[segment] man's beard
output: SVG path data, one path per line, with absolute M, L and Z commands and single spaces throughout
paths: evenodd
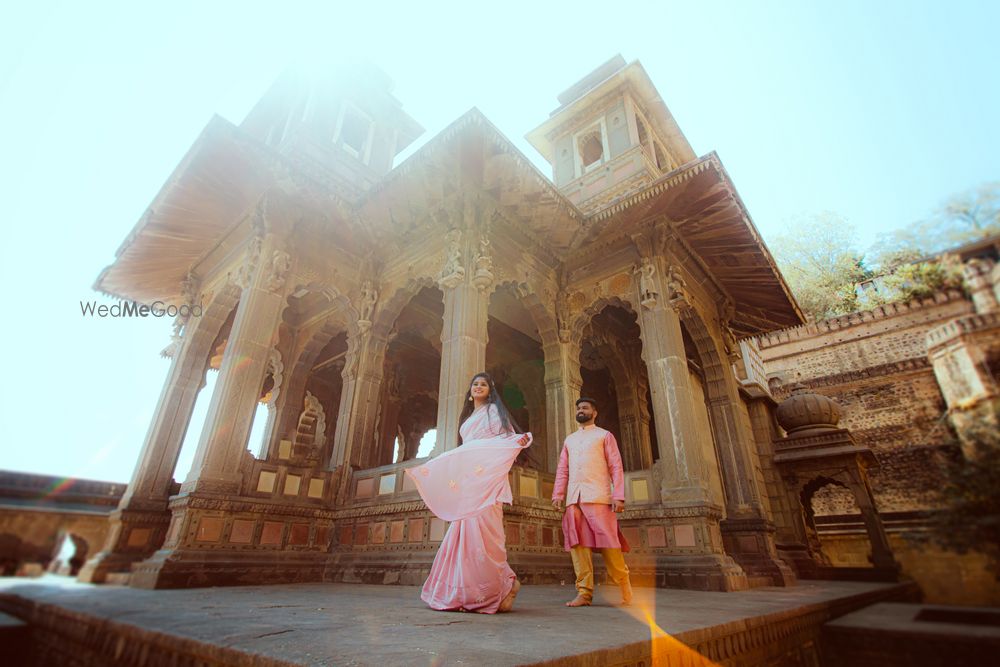
M 578 423 L 584 423 L 589 422 L 591 418 L 581 413 L 578 413 L 575 418 Z

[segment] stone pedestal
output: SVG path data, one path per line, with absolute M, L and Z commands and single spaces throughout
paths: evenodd
M 819 480 L 840 485 L 850 490 L 861 511 L 872 550 L 872 562 L 876 570 L 897 574 L 898 567 L 877 509 L 867 476 L 867 470 L 877 464 L 874 455 L 869 448 L 857 444 L 848 430 L 837 428 L 841 410 L 834 401 L 821 395 L 809 393 L 800 384 L 778 408 L 777 415 L 779 423 L 788 433 L 787 437 L 776 440 L 774 461 L 788 483 L 790 493 L 801 498 L 803 489 Z M 803 515 L 808 514 L 811 508 L 803 507 Z M 823 562 L 817 557 L 817 563 Z

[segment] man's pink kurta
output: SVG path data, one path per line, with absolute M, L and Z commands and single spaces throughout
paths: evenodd
M 552 496 L 553 500 L 565 500 L 567 508 L 563 518 L 564 547 L 567 551 L 578 545 L 596 549 L 617 548 L 627 552 L 630 548 L 618 528 L 617 518 L 611 506 L 612 500 L 624 500 L 624 476 L 620 452 L 613 434 L 594 425 L 579 428 L 567 438 L 561 451 Z
M 451 523 L 435 558 L 429 576 L 422 589 L 421 597 L 432 609 L 474 611 L 482 613 L 496 613 L 501 602 L 511 592 L 516 576 L 507 563 L 503 522 L 502 503 L 513 500 L 507 474 L 522 447 L 518 443 L 520 435 L 502 432 L 495 405 L 488 404 L 476 410 L 460 427 L 463 444 L 421 465 L 407 470 L 428 507 L 436 516 Z

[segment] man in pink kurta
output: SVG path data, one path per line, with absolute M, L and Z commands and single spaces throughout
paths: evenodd
M 618 529 L 616 514 L 624 510 L 624 478 L 622 462 L 616 439 L 610 432 L 595 425 L 598 404 L 591 398 L 580 398 L 576 402 L 578 430 L 566 438 L 560 455 L 552 498 L 553 506 L 566 508 L 562 523 L 566 550 L 571 553 L 575 570 L 577 597 L 566 606 L 590 606 L 593 594 L 592 548 L 601 551 L 610 579 L 621 587 L 624 604 L 630 604 L 632 593 L 628 570 L 621 553 L 628 550 L 628 545 Z

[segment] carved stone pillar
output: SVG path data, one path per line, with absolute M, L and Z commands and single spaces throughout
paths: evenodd
M 661 497 L 665 504 L 697 502 L 710 503 L 708 462 L 704 458 L 700 439 L 708 435 L 699 433 L 683 340 L 679 312 L 691 307 L 683 290 L 677 285 L 671 288 L 661 287 L 658 272 L 645 274 L 641 291 L 643 305 L 640 311 L 639 322 L 643 340 L 643 357 L 647 367 L 660 456 L 659 466 L 662 482 Z M 670 294 L 669 298 L 660 298 L 658 294 Z
M 275 341 L 284 301 L 283 290 L 291 256 L 280 248 L 273 232 L 261 230 L 250 242 L 239 280 L 243 290 L 190 475 L 181 486 L 181 493 L 170 502 L 171 522 L 163 547 L 146 560 L 133 565 L 130 586 L 144 588 L 161 588 L 189 586 L 204 580 L 206 570 L 219 566 L 218 552 L 211 553 L 221 538 L 222 524 L 216 508 L 240 493 L 243 480 L 243 467 L 250 456 L 245 447 Z
M 756 443 L 765 486 L 761 493 L 766 496 L 775 527 L 774 541 L 777 554 L 786 562 L 793 563 L 797 568 L 815 566 L 808 547 L 808 536 L 805 530 L 799 499 L 785 484 L 773 460 L 774 454 L 773 441 L 779 436 L 773 414 L 776 403 L 764 386 L 754 383 L 744 386 L 750 395 L 748 408 L 754 439 Z
M 618 436 L 625 469 L 629 471 L 650 469 L 653 464 L 653 449 L 651 443 L 649 424 L 650 418 L 646 397 L 648 382 L 642 369 L 636 367 L 637 363 L 632 363 L 633 359 L 640 360 L 639 350 L 625 351 L 616 360 L 611 369 L 618 399 L 619 417 L 622 431 Z
M 480 242 L 475 244 L 479 251 L 474 251 L 470 233 L 455 229 L 446 234 L 446 262 L 439 275 L 438 284 L 444 295 L 444 307 L 440 375 L 439 383 L 436 454 L 457 447 L 459 418 L 472 376 L 477 372 L 484 371 L 487 341 L 488 303 L 488 289 L 492 286 L 493 278 L 489 256 L 488 243 L 482 244 L 486 232 L 480 231 Z M 468 227 L 477 218 L 477 211 L 467 201 L 464 214 Z M 466 272 L 464 258 L 475 255 L 474 271 Z
M 582 385 L 579 360 L 579 347 L 572 343 L 563 341 L 563 332 L 560 332 L 560 341 L 545 346 L 543 350 L 545 366 L 545 377 L 546 423 L 548 447 L 546 464 L 548 472 L 556 472 L 559 454 L 565 438 L 577 428 L 575 420 L 575 400 L 579 398 Z
M 887 535 L 874 503 L 874 498 L 865 469 L 860 466 L 849 469 L 849 480 L 848 485 L 860 509 L 872 549 L 872 562 L 875 567 L 890 570 L 896 569 L 897 567 Z
M 397 368 L 385 378 L 383 382 L 381 405 L 374 434 L 376 445 L 372 450 L 372 455 L 368 467 L 375 467 L 392 463 L 396 453 L 396 449 L 394 443 L 399 433 L 399 422 L 402 405 L 402 398 L 399 394 L 399 372 Z
M 347 466 L 359 470 L 367 465 L 369 453 L 375 448 L 375 429 L 381 397 L 381 388 L 387 340 L 381 331 L 369 330 L 348 338 L 348 352 L 344 369 L 342 373 L 343 383 L 331 467 Z
M 719 526 L 722 508 L 713 501 L 710 485 L 710 470 L 703 438 L 712 437 L 699 430 L 681 328 L 681 314 L 692 307 L 679 269 L 667 267 L 661 259 L 644 258 L 636 273 L 638 281 L 639 322 L 643 344 L 643 358 L 647 367 L 660 459 L 653 468 L 654 478 L 659 484 L 660 503 L 669 535 L 673 535 L 673 544 L 688 548 L 690 555 L 679 556 L 666 553 L 657 555 L 657 571 L 663 570 L 667 581 L 685 581 L 679 573 L 691 576 L 704 590 L 738 590 L 748 588 L 746 572 L 724 552 Z
M 440 453 L 456 447 L 460 415 L 471 378 L 477 372 L 485 370 L 485 356 L 487 341 L 488 298 L 472 285 L 462 282 L 454 287 L 444 289 L 444 312 L 438 410 L 436 451 Z
M 117 508 L 110 517 L 110 530 L 103 549 L 85 564 L 77 577 L 82 581 L 97 583 L 105 581 L 110 572 L 127 572 L 132 563 L 147 557 L 163 544 L 170 519 L 167 503 L 174 483 L 173 474 L 199 391 L 204 384 L 208 356 L 211 344 L 236 301 L 236 290 L 231 288 L 222 292 L 213 304 L 186 324 L 183 335 L 173 349 L 171 365 L 129 485 Z
M 774 538 L 775 528 L 763 505 L 754 458 L 757 454 L 749 415 L 741 400 L 736 378 L 731 367 L 731 360 L 723 354 L 703 324 L 700 328 L 701 344 L 709 359 L 702 359 L 706 366 L 709 398 L 708 409 L 725 492 L 726 517 L 721 526 L 727 553 L 733 556 L 750 576 L 769 577 L 773 585 L 791 585 L 796 579 L 790 567 L 778 558 Z M 732 351 L 739 351 L 734 343 Z
M 271 350 L 277 340 L 277 329 L 284 303 L 283 289 L 291 261 L 288 253 L 279 248 L 278 240 L 272 232 L 252 239 L 242 277 L 244 287 L 221 368 L 219 378 L 210 404 L 190 475 L 182 485 L 182 492 L 193 493 L 233 494 L 239 491 L 242 479 L 241 464 L 245 455 L 247 441 L 264 379 Z

